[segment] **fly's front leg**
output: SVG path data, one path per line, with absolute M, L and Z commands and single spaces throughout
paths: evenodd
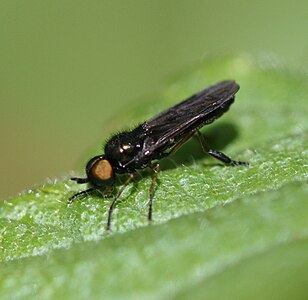
M 111 225 L 111 219 L 113 210 L 117 200 L 120 196 L 131 180 L 135 178 L 137 174 L 135 173 L 131 173 L 123 185 L 114 198 L 109 208 L 108 215 L 108 217 L 106 229 L 108 231 L 110 231 Z
M 249 163 L 247 162 L 237 161 L 233 160 L 229 157 L 221 152 L 214 150 L 210 149 L 207 145 L 203 136 L 200 131 L 197 131 L 197 137 L 201 144 L 203 151 L 207 153 L 213 157 L 223 162 L 223 163 L 235 166 L 238 165 L 249 165 Z
M 154 172 L 154 174 L 150 188 L 149 201 L 148 221 L 151 222 L 152 218 L 152 209 L 153 197 L 153 193 L 155 185 L 156 182 L 160 171 L 160 164 L 158 163 L 156 163 L 152 165 L 152 169 Z
M 82 195 L 87 194 L 91 192 L 96 191 L 97 189 L 92 187 L 92 188 L 87 189 L 83 191 L 77 193 L 72 196 L 67 200 L 70 202 L 71 202 L 78 197 Z

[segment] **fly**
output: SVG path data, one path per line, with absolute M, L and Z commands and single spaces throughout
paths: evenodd
M 70 178 L 79 184 L 90 183 L 90 188 L 79 192 L 69 198 L 69 202 L 82 195 L 100 189 L 107 189 L 114 186 L 116 174 L 129 174 L 129 176 L 114 198 L 109 208 L 106 230 L 110 230 L 112 213 L 116 202 L 126 187 L 137 175 L 137 170 L 149 167 L 154 171 L 149 193 L 148 212 L 148 220 L 152 221 L 152 208 L 154 187 L 160 171 L 160 163 L 157 161 L 174 153 L 188 140 L 194 135 L 196 135 L 204 151 L 215 158 L 228 165 L 248 165 L 248 162 L 237 161 L 233 160 L 221 152 L 212 149 L 206 144 L 204 136 L 200 133 L 199 129 L 205 125 L 210 124 L 226 112 L 234 101 L 235 94 L 239 90 L 239 86 L 234 80 L 227 80 L 218 83 L 203 90 L 174 106 L 164 111 L 130 131 L 125 131 L 115 135 L 109 139 L 104 148 L 104 154 L 96 156 L 90 159 L 86 166 L 86 178 Z

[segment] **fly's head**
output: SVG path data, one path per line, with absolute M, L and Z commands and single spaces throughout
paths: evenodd
M 106 159 L 105 155 L 99 155 L 101 156 L 96 156 L 91 159 L 90 160 L 87 164 L 86 167 L 86 172 L 88 181 L 92 184 L 97 187 L 107 187 L 113 185 L 115 180 L 114 171 L 112 166 L 108 159 Z

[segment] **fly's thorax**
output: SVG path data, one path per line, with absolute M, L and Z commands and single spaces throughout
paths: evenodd
M 107 159 L 105 155 L 99 155 L 101 156 L 96 156 L 91 159 L 87 164 L 86 169 L 87 176 L 90 183 L 95 186 L 100 187 L 105 187 L 110 186 L 114 184 L 114 171 L 110 161 Z
M 142 152 L 143 142 L 138 134 L 137 136 L 135 132 L 123 132 L 114 136 L 106 143 L 105 148 L 105 155 L 110 162 L 115 171 L 120 173 L 133 171 L 137 168 L 139 168 L 138 163 L 138 158 Z

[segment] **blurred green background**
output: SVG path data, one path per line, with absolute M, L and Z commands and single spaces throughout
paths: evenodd
M 308 70 L 308 1 L 303 1 L 172 1 L 168 0 L 154 1 L 79 1 L 25 1 L 1 0 L 0 5 L 0 57 L 1 145 L 0 149 L 1 165 L 0 198 L 9 197 L 46 179 L 68 175 L 70 170 L 80 168 L 86 152 L 97 143 L 103 143 L 106 137 L 102 133 L 102 129 L 113 116 L 135 101 L 147 103 L 148 96 L 159 91 L 173 75 L 213 54 L 236 53 L 248 53 L 263 57 L 271 64 L 281 63 Z

